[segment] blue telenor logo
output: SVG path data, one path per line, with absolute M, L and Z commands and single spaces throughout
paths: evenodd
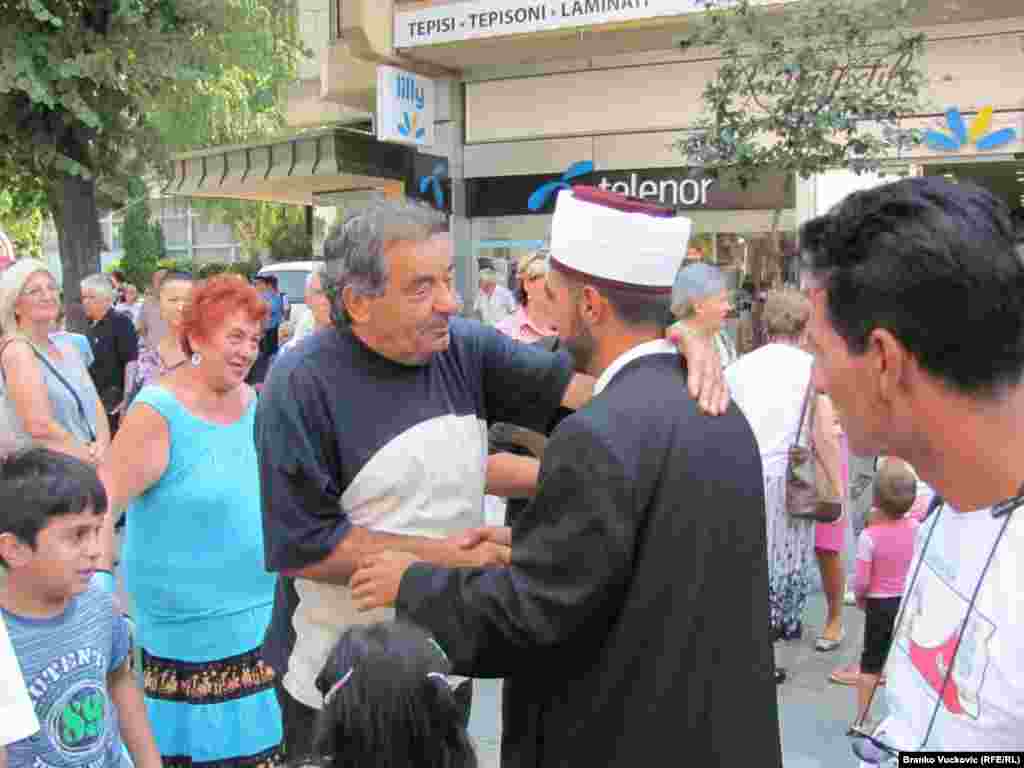
M 442 182 L 447 179 L 447 175 L 445 167 L 443 163 L 439 163 L 433 168 L 432 175 L 421 177 L 419 184 L 419 190 L 421 195 L 427 194 L 428 189 L 432 191 L 433 200 L 438 209 L 444 209 L 444 194 L 442 186 Z
M 993 110 L 990 105 L 980 111 L 967 127 L 960 111 L 954 107 L 946 111 L 946 124 L 950 133 L 931 130 L 925 131 L 924 142 L 930 149 L 940 152 L 957 152 L 966 145 L 973 144 L 981 151 L 996 149 L 1010 143 L 1016 139 L 1016 132 L 1012 127 L 990 132 Z
M 558 181 L 549 182 L 542 185 L 531 194 L 528 200 L 528 208 L 532 211 L 540 211 L 558 190 L 571 188 L 569 182 L 574 179 L 591 174 L 595 168 L 592 161 L 581 161 L 572 164 L 561 177 Z

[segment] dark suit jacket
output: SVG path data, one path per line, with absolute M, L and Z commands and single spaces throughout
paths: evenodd
M 399 614 L 431 630 L 449 655 L 458 674 L 506 678 L 502 764 L 515 768 L 674 765 L 780 767 L 781 755 L 769 620 L 764 494 L 761 464 L 753 432 L 735 405 L 720 417 L 703 416 L 687 393 L 685 372 L 676 354 L 646 356 L 628 363 L 586 407 L 565 419 L 552 436 L 542 463 L 539 491 L 513 528 L 513 562 L 509 568 L 449 569 L 417 563 L 403 577 L 397 605 Z

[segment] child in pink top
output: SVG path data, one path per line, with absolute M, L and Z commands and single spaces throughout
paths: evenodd
M 858 712 L 856 724 L 861 726 L 872 691 L 877 684 L 892 641 L 894 626 L 914 549 L 914 544 L 919 522 L 907 515 L 916 498 L 916 477 L 907 462 L 889 457 L 880 467 L 874 482 L 874 506 L 869 524 L 859 537 L 854 590 L 858 606 L 865 610 L 864 647 L 861 660 L 861 671 L 858 683 Z

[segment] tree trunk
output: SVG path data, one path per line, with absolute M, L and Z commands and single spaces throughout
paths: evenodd
M 68 330 L 81 331 L 86 328 L 87 323 L 81 301 L 80 286 L 82 278 L 100 271 L 100 252 L 102 241 L 96 197 L 95 180 L 64 174 L 51 187 L 48 194 L 50 206 L 58 236 L 59 248 L 63 274 L 64 303 Z

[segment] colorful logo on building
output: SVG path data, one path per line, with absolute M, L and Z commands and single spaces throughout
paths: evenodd
M 444 193 L 442 185 L 447 178 L 446 169 L 444 163 L 439 163 L 434 167 L 431 175 L 422 177 L 419 182 L 419 191 L 421 195 L 426 195 L 428 190 L 432 193 L 433 201 L 437 209 L 444 210 Z
M 418 140 L 424 139 L 426 133 L 425 128 L 419 124 L 420 116 L 426 104 L 425 89 L 417 84 L 415 76 L 404 74 L 398 74 L 395 78 L 395 95 L 400 104 L 407 108 L 402 109 L 402 116 L 397 128 L 400 135 Z
M 960 111 L 954 107 L 946 111 L 946 123 L 949 133 L 933 130 L 925 131 L 924 142 L 930 149 L 940 152 L 958 152 L 966 146 L 973 145 L 980 151 L 988 151 L 1000 148 L 1016 140 L 1018 134 L 1012 127 L 990 132 L 993 110 L 989 105 L 982 109 L 974 118 L 968 128 Z
M 558 180 L 546 183 L 537 188 L 530 196 L 528 202 L 528 208 L 532 211 L 540 211 L 558 190 L 571 188 L 569 182 L 575 179 L 591 174 L 595 168 L 592 161 L 581 161 L 572 164 Z

